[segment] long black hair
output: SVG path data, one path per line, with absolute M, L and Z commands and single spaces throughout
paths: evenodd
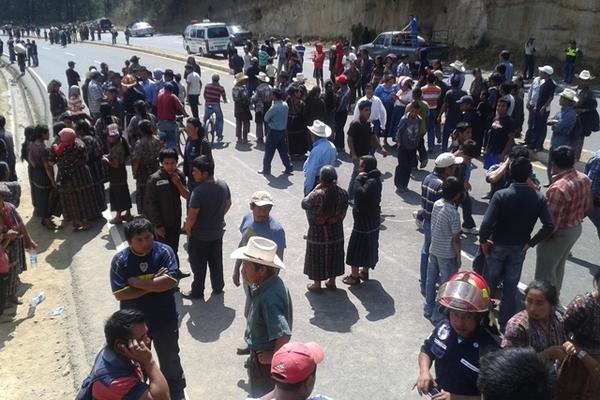
M 321 167 L 320 174 L 320 183 L 324 186 L 325 192 L 325 199 L 324 197 L 321 213 L 324 218 L 328 218 L 335 215 L 337 199 L 337 173 L 334 167 L 329 165 Z

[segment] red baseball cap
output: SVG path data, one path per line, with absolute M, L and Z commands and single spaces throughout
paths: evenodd
M 336 81 L 340 83 L 341 84 L 347 84 L 348 82 L 348 77 L 344 74 L 342 74 L 336 77 Z
M 272 359 L 271 376 L 277 381 L 288 384 L 293 384 L 305 381 L 315 370 L 317 366 L 324 358 L 324 352 L 322 348 L 319 344 L 312 342 L 308 343 L 294 342 L 289 342 L 280 348 L 274 355 Z

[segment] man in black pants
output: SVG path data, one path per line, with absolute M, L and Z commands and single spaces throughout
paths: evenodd
M 185 175 L 177 169 L 178 155 L 175 149 L 163 148 L 159 154 L 161 168 L 150 176 L 146 185 L 144 205 L 144 213 L 155 227 L 155 234 L 157 240 L 170 246 L 174 252 L 179 265 L 178 249 L 181 230 L 182 209 L 181 198 L 189 199 L 189 192 L 187 188 Z M 178 278 L 186 277 L 190 275 L 179 272 Z
M 184 228 L 188 236 L 188 247 L 189 259 L 194 276 L 190 292 L 182 293 L 183 297 L 190 299 L 200 299 L 204 298 L 204 292 L 207 264 L 210 271 L 210 277 L 213 295 L 221 294 L 224 288 L 222 246 L 225 222 L 224 217 L 231 206 L 231 196 L 229 188 L 225 182 L 214 177 L 214 161 L 205 154 L 196 158 L 192 164 L 192 176 L 198 185 L 192 192 L 186 221 Z

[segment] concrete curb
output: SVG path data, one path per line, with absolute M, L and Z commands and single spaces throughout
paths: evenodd
M 188 56 L 184 56 L 163 51 L 147 48 L 122 45 L 118 44 L 114 45 L 107 43 L 92 41 L 86 41 L 83 43 L 112 48 L 117 48 L 125 50 L 130 50 L 141 53 L 168 58 L 179 61 L 186 62 Z M 225 72 L 229 74 L 230 72 L 229 68 L 214 62 L 210 62 L 204 59 L 206 58 L 195 55 L 197 64 L 205 67 Z
M 545 150 L 536 153 L 530 152 L 530 159 L 533 161 L 537 161 L 545 165 L 546 167 L 548 164 L 549 151 Z M 577 161 L 579 162 L 576 162 L 575 167 L 578 171 L 583 172 L 584 172 L 586 163 L 581 161 Z

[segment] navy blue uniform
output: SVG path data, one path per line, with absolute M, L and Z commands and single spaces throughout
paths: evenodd
M 483 328 L 479 328 L 472 338 L 464 338 L 459 336 L 451 326 L 449 320 L 443 320 L 436 327 L 432 333 L 422 346 L 421 351 L 429 356 L 435 363 L 436 380 L 439 388 L 453 394 L 468 396 L 476 396 L 480 394 L 476 385 L 480 367 L 479 360 L 481 355 L 500 348 L 499 341 Z

